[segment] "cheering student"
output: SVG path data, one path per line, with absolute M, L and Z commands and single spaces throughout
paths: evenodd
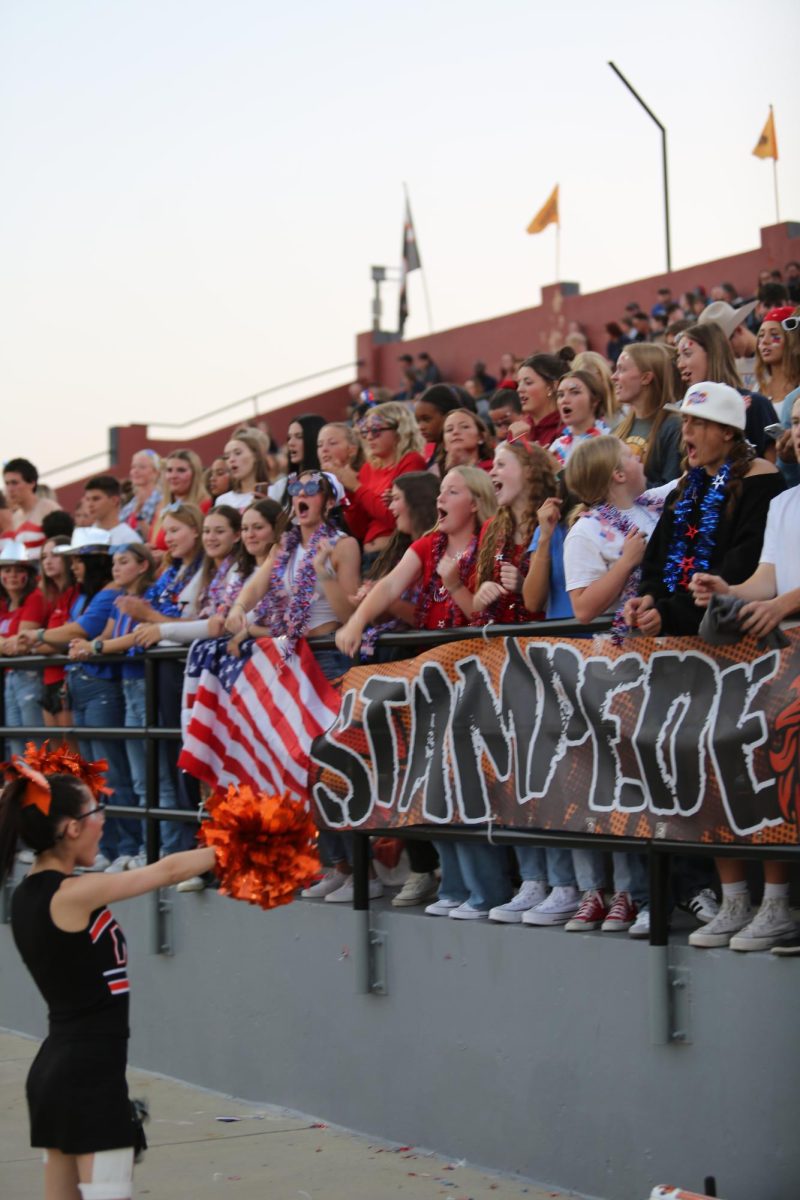
M 163 497 L 161 484 L 162 472 L 162 462 L 157 452 L 151 449 L 143 449 L 133 454 L 130 467 L 130 480 L 133 487 L 133 497 L 120 508 L 119 520 L 125 522 L 140 535 L 142 540 L 148 541 L 153 522 Z
M 763 638 L 780 624 L 797 625 L 800 612 L 800 561 L 797 555 L 785 552 L 796 540 L 800 522 L 800 486 L 796 486 L 771 500 L 759 564 L 753 574 L 741 583 L 732 585 L 720 574 L 696 573 L 688 584 L 698 606 L 706 607 L 713 594 L 728 594 L 747 602 L 739 614 L 742 634 Z M 764 862 L 765 887 L 762 903 L 757 912 L 752 912 L 744 862 L 722 857 L 716 864 L 722 882 L 723 902 L 718 918 L 709 926 L 690 935 L 689 944 L 706 948 L 728 945 L 737 951 L 759 951 L 797 942 L 799 932 L 789 909 L 789 864 L 769 859 Z M 800 401 L 798 397 L 792 408 L 792 440 L 800 459 Z
M 496 449 L 490 477 L 498 502 L 498 512 L 483 525 L 479 538 L 474 595 L 460 584 L 453 570 L 443 574 L 444 583 L 473 624 L 508 624 L 533 622 L 543 615 L 526 609 L 522 593 L 538 510 L 547 499 L 556 495 L 557 486 L 552 458 L 542 447 L 523 438 L 504 442 Z M 543 848 L 520 844 L 513 847 L 522 881 L 520 889 L 511 900 L 490 910 L 489 919 L 501 923 L 555 924 L 564 922 L 578 909 L 578 896 L 570 851 L 556 848 Z M 535 910 L 536 920 L 530 918 Z
M 627 444 L 642 460 L 648 487 L 655 487 L 677 479 L 681 473 L 681 427 L 679 417 L 665 409 L 666 404 L 674 403 L 676 375 L 671 353 L 662 344 L 630 343 L 620 354 L 612 377 L 618 400 L 628 411 L 614 430 L 615 435 Z
M 486 472 L 474 467 L 455 467 L 442 479 L 438 502 L 438 521 L 434 530 L 413 542 L 395 568 L 374 586 L 348 621 L 336 634 L 336 642 L 344 654 L 354 655 L 360 646 L 365 629 L 415 585 L 419 587 L 414 619 L 418 629 L 441 629 L 466 625 L 467 618 L 455 599 L 461 586 L 472 590 L 479 530 L 497 508 L 494 489 Z M 507 902 L 512 891 L 506 868 L 506 856 L 497 846 L 470 843 L 433 841 L 441 862 L 442 876 L 438 899 L 424 910 L 431 916 L 451 916 L 457 919 L 487 919 L 490 909 Z
M 90 869 L 97 856 L 104 823 L 104 808 L 93 767 L 76 756 L 56 751 L 40 762 L 42 773 L 18 759 L 0 798 L 0 884 L 10 872 L 18 838 L 28 845 L 36 855 L 34 866 L 12 895 L 11 920 L 14 941 L 48 1007 L 49 1031 L 29 1071 L 26 1088 L 32 1146 L 43 1151 L 46 1198 L 54 1200 L 128 1200 L 132 1195 L 132 1176 L 135 1148 L 140 1142 L 125 1079 L 129 1030 L 129 987 L 125 937 L 107 905 L 171 885 L 215 866 L 215 852 L 208 847 L 170 856 L 151 865 L 119 874 L 73 874 L 79 868 Z
M 602 435 L 611 432 L 605 419 L 607 415 L 606 398 L 598 377 L 588 371 L 574 370 L 569 372 L 559 381 L 556 396 L 558 412 L 564 427 L 562 434 L 552 442 L 549 448 L 562 467 L 566 464 L 576 445 L 584 439 Z
M 58 510 L 59 506 L 54 500 L 39 495 L 37 491 L 38 475 L 36 467 L 25 458 L 15 458 L 4 463 L 3 476 L 6 498 L 11 510 L 11 519 L 0 538 L 17 542 L 25 546 L 31 557 L 36 558 L 45 539 L 42 525 L 43 517 L 52 512 Z

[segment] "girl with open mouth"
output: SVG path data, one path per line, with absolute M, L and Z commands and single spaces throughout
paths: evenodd
M 606 399 L 598 379 L 588 371 L 577 370 L 568 373 L 559 382 L 556 395 L 558 412 L 564 427 L 563 433 L 552 442 L 550 450 L 562 467 L 566 464 L 574 448 L 581 440 L 609 433 L 610 429 L 605 420 L 606 412 Z
M 463 590 L 471 594 L 480 527 L 497 511 L 496 493 L 486 472 L 472 466 L 453 467 L 442 480 L 437 505 L 436 529 L 413 542 L 395 568 L 371 589 L 349 621 L 337 632 L 336 640 L 341 652 L 354 656 L 360 646 L 365 628 L 379 617 L 416 584 L 420 587 L 414 616 L 417 629 L 441 629 L 466 625 L 468 620 L 458 601 Z M 470 843 L 433 841 L 441 863 L 442 876 L 438 899 L 424 910 L 430 915 L 469 919 L 487 919 L 490 908 L 507 902 L 511 893 L 504 852 L 499 847 Z

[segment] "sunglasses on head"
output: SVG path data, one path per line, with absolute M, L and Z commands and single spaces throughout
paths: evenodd
M 800 317 L 796 316 L 789 316 L 782 321 L 781 324 L 784 331 L 789 332 L 795 332 L 800 326 Z
M 322 476 L 313 476 L 305 480 L 295 479 L 288 483 L 288 493 L 290 497 L 304 496 L 305 497 L 312 497 L 320 493 L 323 489 Z

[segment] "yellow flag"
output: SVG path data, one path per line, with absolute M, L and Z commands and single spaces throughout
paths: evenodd
M 767 158 L 778 159 L 778 151 L 773 110 L 770 106 L 770 112 L 757 144 L 751 153 L 758 158 Z
M 559 224 L 559 185 L 557 184 L 545 203 L 527 227 L 527 233 L 536 234 L 542 231 L 551 223 Z

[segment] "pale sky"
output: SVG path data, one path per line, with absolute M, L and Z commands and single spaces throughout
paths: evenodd
M 3 459 L 23 453 L 44 470 L 105 447 L 108 425 L 190 417 L 283 381 L 353 360 L 355 333 L 370 326 L 371 263 L 398 266 L 406 180 L 437 330 L 538 304 L 541 286 L 554 281 L 554 229 L 530 238 L 524 228 L 557 181 L 561 187 L 561 274 L 587 292 L 665 269 L 659 132 L 606 64 L 612 58 L 668 128 L 674 267 L 755 248 L 761 226 L 775 223 L 772 163 L 750 155 L 773 103 L 776 115 L 781 219 L 800 220 L 800 123 L 797 118 L 796 68 L 800 5 L 778 0 L 761 9 L 740 0 L 674 0 L 670 5 L 522 0 L 301 1 L 292 5 L 259 0 L 4 0 L 0 9 L 0 128 L 3 188 L 0 384 Z M 420 275 L 411 275 L 409 337 L 428 332 Z M 385 287 L 386 328 L 396 323 L 396 287 Z M 346 373 L 309 387 L 312 391 L 344 380 Z

